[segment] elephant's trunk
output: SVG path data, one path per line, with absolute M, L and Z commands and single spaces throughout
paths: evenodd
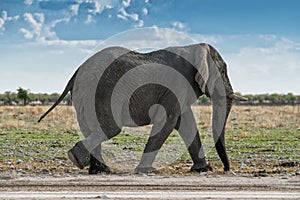
M 230 166 L 227 155 L 225 145 L 225 128 L 227 119 L 231 109 L 232 103 L 233 100 L 240 101 L 246 101 L 247 99 L 234 94 L 233 92 L 225 95 L 219 95 L 223 93 L 220 93 L 216 92 L 212 97 L 213 112 L 212 123 L 212 127 L 214 140 L 216 149 L 219 156 L 224 166 L 224 171 L 228 171 L 230 170 Z
M 216 149 L 219 156 L 224 166 L 224 171 L 229 171 L 230 167 L 227 154 L 226 152 L 225 143 L 225 136 L 224 138 L 226 122 L 231 108 L 232 100 L 226 97 L 220 97 L 220 96 L 216 98 L 212 98 L 213 109 L 212 126 L 213 135 Z

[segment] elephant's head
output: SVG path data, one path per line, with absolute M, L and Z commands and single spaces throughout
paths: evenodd
M 211 98 L 213 108 L 212 127 L 215 144 L 218 154 L 222 161 L 224 165 L 224 170 L 228 171 L 230 167 L 229 166 L 228 158 L 226 153 L 224 135 L 227 118 L 229 114 L 233 100 L 242 101 L 246 101 L 247 99 L 243 97 L 238 96 L 234 94 L 232 87 L 227 74 L 227 66 L 226 64 L 220 55 L 212 46 L 203 43 L 202 48 L 204 48 L 205 55 L 200 68 L 199 68 L 195 78 L 201 89 L 207 96 Z

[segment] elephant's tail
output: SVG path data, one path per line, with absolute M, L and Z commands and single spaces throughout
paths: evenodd
M 68 93 L 70 91 L 73 89 L 74 84 L 78 70 L 77 70 L 69 81 L 63 92 L 55 103 L 40 117 L 38 121 L 39 122 L 57 106 L 64 98 Z

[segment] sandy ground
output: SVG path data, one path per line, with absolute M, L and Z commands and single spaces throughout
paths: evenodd
M 280 176 L 270 177 L 239 177 L 227 175 L 210 176 L 192 175 L 172 177 L 155 175 L 156 174 L 144 175 L 99 175 L 93 176 L 85 175 L 81 175 L 66 177 L 50 177 L 46 176 L 34 177 L 20 177 L 8 180 L 0 180 L 0 199 L 300 199 L 300 176 L 296 176 L 285 178 Z

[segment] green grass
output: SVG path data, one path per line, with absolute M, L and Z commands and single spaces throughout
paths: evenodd
M 229 151 L 229 153 L 232 157 L 237 158 L 241 155 L 254 154 L 262 156 L 266 155 L 270 155 L 274 157 L 282 157 L 286 159 L 299 160 L 300 156 L 299 140 L 300 138 L 300 130 L 294 130 L 272 129 L 252 129 L 250 130 L 244 131 L 244 133 L 248 133 L 246 135 L 240 136 L 243 133 L 243 131 L 232 132 L 227 132 L 227 140 L 226 140 Z
M 264 129 L 253 129 L 249 130 L 239 130 L 231 131 L 226 133 L 226 139 L 227 151 L 231 161 L 236 164 L 246 162 L 250 162 L 255 166 L 263 166 L 264 163 L 272 163 L 271 167 L 278 166 L 281 162 L 292 161 L 297 162 L 300 158 L 300 151 L 299 144 L 300 130 Z M 58 159 L 67 160 L 66 152 L 78 141 L 82 138 L 81 134 L 77 131 L 51 132 L 43 130 L 33 131 L 17 131 L 1 130 L 0 165 L 4 165 L 8 160 L 13 162 L 20 159 L 29 165 L 33 160 L 44 161 L 51 165 L 51 161 Z M 125 152 L 141 155 L 148 139 L 149 133 L 145 132 L 139 133 L 122 133 L 105 143 L 105 148 L 104 152 L 108 155 L 111 155 L 111 163 L 117 157 Z M 164 154 L 157 159 L 168 159 L 172 162 L 176 163 L 177 161 L 190 163 L 191 161 L 188 153 L 185 148 L 182 140 L 175 130 L 167 140 L 160 152 Z M 215 149 L 211 148 L 206 152 L 207 160 L 211 163 L 216 163 L 215 166 L 222 166 Z
M 77 142 L 81 137 L 77 131 L 66 131 L 62 133 L 45 131 L 46 130 L 28 131 L 24 130 L 20 131 L 0 130 L 1 134 L 0 143 L 1 143 L 0 150 L 1 152 L 0 157 L 0 161 L 21 159 L 26 160 L 37 157 L 44 160 L 51 160 L 57 157 L 65 157 L 66 155 L 65 150 L 71 147 L 73 143 Z

